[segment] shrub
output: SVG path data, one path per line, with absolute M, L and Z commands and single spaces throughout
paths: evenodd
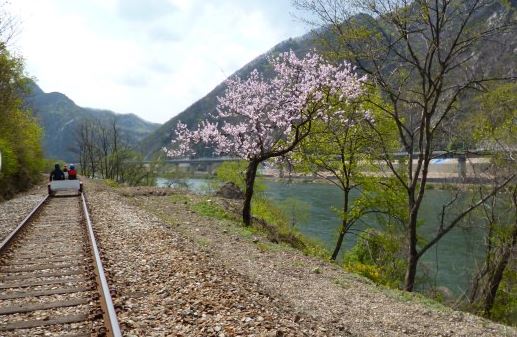
M 355 272 L 368 278 L 377 283 L 393 287 L 398 287 L 403 279 L 405 268 L 405 261 L 401 255 L 401 238 L 386 232 L 380 232 L 373 229 L 369 229 L 360 234 L 355 246 L 348 252 L 344 255 L 344 266 L 348 271 Z
M 41 178 L 40 173 L 43 165 L 41 143 L 42 131 L 38 124 L 29 111 L 22 110 L 22 97 L 28 90 L 28 81 L 24 74 L 22 58 L 13 57 L 6 48 L 4 43 L 0 42 L 0 85 L 1 89 L 0 102 L 0 114 L 1 118 L 0 129 L 0 150 L 2 154 L 2 168 L 0 172 L 0 198 L 5 197 L 9 198 L 18 191 L 25 190 Z

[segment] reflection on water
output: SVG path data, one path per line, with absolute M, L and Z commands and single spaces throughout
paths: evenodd
M 446 235 L 422 257 L 419 267 L 420 276 L 424 272 L 431 277 L 432 285 L 448 287 L 455 295 L 460 295 L 468 286 L 470 275 L 476 264 L 483 257 L 483 233 L 482 224 L 478 224 L 476 228 L 461 226 L 454 229 Z M 333 209 L 340 208 L 343 202 L 342 192 L 333 185 L 321 183 L 286 183 L 274 181 L 264 181 L 268 188 L 264 193 L 272 200 L 282 201 L 291 198 L 298 199 L 310 205 L 309 216 L 297 224 L 297 228 L 304 234 L 319 241 L 331 251 L 334 247 L 338 228 L 340 221 L 337 214 Z M 419 218 L 425 219 L 424 225 L 418 230 L 423 240 L 432 238 L 438 229 L 442 207 L 452 196 L 450 191 L 442 190 L 428 190 L 424 199 Z M 346 237 L 341 252 L 348 250 L 354 245 L 359 232 L 370 226 L 376 227 L 375 218 L 371 217 L 356 225 L 355 232 Z M 200 179 L 186 179 L 190 190 L 205 193 L 209 190 L 208 180 Z M 165 180 L 158 178 L 158 185 L 163 186 Z M 285 204 L 278 203 L 279 207 Z

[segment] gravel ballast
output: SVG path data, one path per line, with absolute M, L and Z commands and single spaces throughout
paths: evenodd
M 22 221 L 37 204 L 43 200 L 47 193 L 46 186 L 38 185 L 33 188 L 28 192 L 20 194 L 14 198 L 0 203 L 0 242 Z

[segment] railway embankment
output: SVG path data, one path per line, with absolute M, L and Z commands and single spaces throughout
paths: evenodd
M 209 216 L 199 207 L 214 204 L 212 210 L 227 209 L 236 206 L 226 200 L 161 189 L 113 189 L 91 182 L 86 185 L 93 220 L 124 336 L 410 336 L 517 336 L 516 330 L 467 313 L 453 310 L 417 295 L 412 295 L 376 286 L 367 280 L 344 271 L 338 266 L 304 254 L 284 244 L 274 243 L 259 232 L 242 227 L 223 213 L 214 212 Z M 39 193 L 28 194 L 0 205 L 0 213 L 18 216 Z

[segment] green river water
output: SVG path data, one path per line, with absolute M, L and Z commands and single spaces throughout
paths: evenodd
M 425 274 L 430 278 L 432 285 L 450 289 L 456 295 L 460 295 L 468 286 L 470 276 L 483 255 L 483 228 L 480 223 L 475 226 L 459 226 L 447 234 L 432 248 L 423 256 L 419 265 L 419 275 Z M 343 200 L 342 192 L 332 185 L 321 183 L 294 183 L 288 184 L 277 182 L 267 182 L 268 188 L 266 193 L 271 199 L 280 201 L 290 197 L 305 201 L 310 208 L 308 219 L 297 226 L 300 231 L 309 237 L 317 239 L 330 250 L 334 248 L 338 228 L 340 220 L 333 209 L 341 207 Z M 425 221 L 419 229 L 420 234 L 425 240 L 433 237 L 438 228 L 442 206 L 450 200 L 452 196 L 451 192 L 446 190 L 429 190 L 424 198 L 420 216 Z M 375 218 L 367 218 L 363 223 L 359 223 L 355 228 L 356 232 L 363 230 L 371 226 L 376 227 Z M 355 243 L 358 234 L 351 234 L 345 239 L 342 251 L 350 249 Z
M 484 231 L 481 223 L 474 226 L 459 226 L 447 234 L 432 248 L 423 256 L 419 265 L 419 274 L 427 276 L 433 286 L 448 288 L 456 296 L 460 295 L 467 289 L 471 274 L 482 257 L 484 249 L 483 236 Z M 272 200 L 279 201 L 278 205 L 282 208 L 282 202 L 289 198 L 293 198 L 303 201 L 308 207 L 308 217 L 296 225 L 297 229 L 305 235 L 318 241 L 330 250 L 334 248 L 337 230 L 341 220 L 333 209 L 341 207 L 343 200 L 342 192 L 331 184 L 319 183 L 305 183 L 301 182 L 287 183 L 266 180 L 267 189 L 264 193 Z M 425 239 L 432 238 L 438 227 L 440 214 L 443 205 L 452 198 L 452 191 L 435 189 L 427 191 L 422 206 L 420 216 L 424 224 L 419 228 L 419 234 Z M 355 244 L 357 233 L 370 226 L 376 227 L 375 218 L 366 218 L 364 222 L 355 226 L 354 233 L 345 237 L 342 252 L 348 250 Z M 198 179 L 189 179 L 187 183 L 190 189 L 196 191 L 202 191 L 208 180 Z M 158 185 L 164 182 L 159 180 Z

